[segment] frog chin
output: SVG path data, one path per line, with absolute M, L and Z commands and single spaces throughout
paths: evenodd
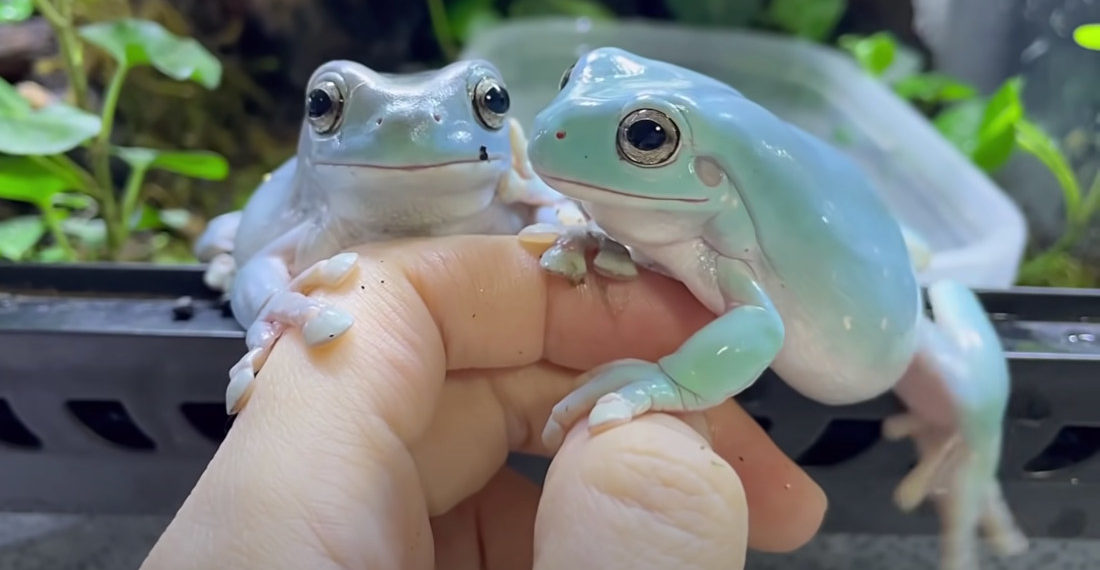
M 536 174 L 550 186 L 563 194 L 583 202 L 603 203 L 632 206 L 641 209 L 674 209 L 691 210 L 706 209 L 711 200 L 706 197 L 696 197 L 690 196 L 670 197 L 643 195 L 583 182 L 542 172 L 535 168 Z

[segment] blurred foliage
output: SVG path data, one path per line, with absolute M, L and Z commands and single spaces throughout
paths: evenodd
M 1083 191 L 1065 154 L 1056 141 L 1029 118 L 1021 98 L 1023 82 L 1019 77 L 1010 77 L 990 96 L 982 97 L 975 88 L 948 76 L 933 72 L 918 72 L 899 77 L 887 82 L 898 95 L 912 102 L 928 115 L 939 132 L 984 171 L 991 174 L 1000 170 L 1017 150 L 1027 153 L 1046 167 L 1061 188 L 1066 220 L 1062 236 L 1053 244 L 1044 248 L 1032 244 L 1032 250 L 1019 270 L 1018 281 L 1021 285 L 1080 287 L 1100 287 L 1100 270 L 1088 266 L 1073 254 L 1100 208 L 1100 172 L 1087 191 Z M 870 75 L 881 78 L 893 62 L 897 41 L 891 34 L 882 32 L 867 36 L 842 36 L 838 41 Z
M 223 180 L 229 167 L 223 157 L 211 151 L 166 151 L 158 149 L 116 146 L 112 139 L 118 102 L 130 70 L 149 66 L 172 80 L 194 82 L 211 91 L 219 86 L 222 73 L 221 63 L 195 40 L 174 34 L 155 22 L 127 17 L 78 25 L 74 0 L 35 0 L 35 9 L 48 21 L 58 41 L 62 66 L 70 92 L 62 99 L 40 101 L 37 107 L 5 80 L 0 79 L 0 128 L 5 134 L 0 153 L 0 198 L 32 204 L 39 214 L 6 219 L 0 227 L 8 243 L 0 255 L 17 261 L 31 256 L 39 260 L 123 259 L 134 232 L 161 226 L 142 227 L 145 179 L 148 171 L 157 170 L 200 179 Z M 93 106 L 89 98 L 87 69 L 83 66 L 87 46 L 107 53 L 112 61 L 110 80 L 99 105 Z M 116 158 L 127 165 L 124 186 L 118 186 L 111 158 Z M 6 10 L 7 17 L 29 18 L 28 10 Z M 36 248 L 48 232 L 52 240 L 48 246 Z

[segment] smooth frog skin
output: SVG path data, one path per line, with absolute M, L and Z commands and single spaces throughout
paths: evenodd
M 205 279 L 212 287 L 228 289 L 233 314 L 247 330 L 248 354 L 231 370 L 226 409 L 233 414 L 245 403 L 249 386 L 277 337 L 289 326 L 301 326 L 305 340 L 313 346 L 337 338 L 353 324 L 350 314 L 306 297 L 308 289 L 337 285 L 355 268 L 356 255 L 340 251 L 358 244 L 401 237 L 464 234 L 513 234 L 534 221 L 582 222 L 578 207 L 548 187 L 532 174 L 525 153 L 526 139 L 517 122 L 507 116 L 509 102 L 504 82 L 495 66 L 480 60 L 458 62 L 434 71 L 402 75 L 383 75 L 355 62 L 339 60 L 320 65 L 309 81 L 297 154 L 273 172 L 256 191 L 243 210 L 215 218 L 195 246 L 196 256 L 211 262 Z
M 768 366 L 803 395 L 832 406 L 864 401 L 894 388 L 910 410 L 888 420 L 884 428 L 887 438 L 913 436 L 922 460 L 898 487 L 895 499 L 906 510 L 935 495 L 943 508 L 943 570 L 977 567 L 977 529 L 984 525 L 1000 553 L 1016 553 L 1027 546 L 1005 505 L 996 477 L 1009 384 L 1007 365 L 998 338 L 974 294 L 956 282 L 936 282 L 928 290 L 936 321 L 923 314 L 920 290 L 902 230 L 855 163 L 833 147 L 782 120 L 727 85 L 692 71 L 609 47 L 586 53 L 563 78 L 563 90 L 536 118 L 528 153 L 535 172 L 553 188 L 575 199 L 610 238 L 628 247 L 636 260 L 681 281 L 718 316 L 674 352 L 654 362 L 623 360 L 602 365 L 579 378 L 578 387 L 555 407 L 542 437 L 554 449 L 568 426 L 587 413 L 594 432 L 613 427 L 648 411 L 691 412 L 715 406 L 749 387 Z M 578 249 L 576 233 L 566 232 L 556 247 L 546 251 L 541 262 L 549 271 L 567 275 L 573 268 L 560 267 L 562 249 Z

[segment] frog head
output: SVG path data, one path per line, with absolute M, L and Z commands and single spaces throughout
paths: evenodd
M 428 192 L 438 195 L 476 191 L 490 195 L 494 186 L 511 165 L 511 150 L 507 117 L 510 102 L 508 92 L 497 68 L 482 60 L 459 61 L 437 70 L 406 74 L 382 74 L 353 61 L 339 60 L 323 63 L 312 75 L 305 90 L 303 122 L 299 142 L 298 156 L 306 171 L 327 194 L 361 194 L 364 189 L 387 193 Z
M 527 151 L 535 171 L 554 188 L 586 203 L 667 211 L 715 213 L 739 197 L 730 179 L 729 166 L 718 155 L 720 150 L 711 135 L 716 116 L 724 111 L 711 107 L 715 95 L 743 97 L 729 87 L 703 75 L 663 62 L 647 59 L 617 48 L 598 48 L 585 54 L 562 74 L 559 94 L 535 118 L 533 135 Z M 721 148 L 724 156 L 738 149 Z

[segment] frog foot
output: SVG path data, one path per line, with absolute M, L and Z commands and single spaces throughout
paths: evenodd
M 902 511 L 912 511 L 929 496 L 938 503 L 943 519 L 941 570 L 965 570 L 978 568 L 977 526 L 983 528 L 989 542 L 998 554 L 1006 556 L 1022 553 L 1028 548 L 1028 541 L 1014 521 L 996 478 L 996 462 L 989 459 L 997 456 L 999 441 L 995 439 L 983 446 L 977 442 L 969 442 L 958 432 L 946 432 L 912 414 L 902 414 L 887 418 L 883 426 L 884 436 L 888 439 L 913 438 L 919 451 L 919 461 L 895 489 L 894 501 Z
M 637 359 L 622 359 L 599 366 L 580 376 L 577 380 L 577 388 L 554 406 L 542 434 L 542 441 L 549 450 L 556 450 L 563 441 L 566 430 L 587 413 L 590 433 L 598 433 L 628 422 L 649 411 L 682 412 L 700 408 L 698 398 L 683 388 L 670 377 L 655 363 Z
M 520 240 L 526 244 L 549 245 L 540 255 L 540 265 L 546 272 L 563 277 L 575 284 L 583 283 L 588 274 L 587 253 L 593 250 L 597 252 L 593 262 L 594 270 L 604 277 L 620 280 L 628 280 L 637 277 L 638 272 L 627 248 L 603 233 L 585 225 L 556 226 L 549 224 L 539 223 L 525 228 L 519 234 Z
M 223 252 L 215 255 L 210 261 L 204 273 L 203 278 L 204 283 L 213 290 L 223 292 L 228 291 L 235 276 L 236 268 L 235 261 L 232 254 Z
M 913 438 L 920 461 L 896 488 L 895 501 L 902 510 L 911 510 L 928 497 L 939 505 L 942 529 L 941 570 L 977 568 L 979 528 L 983 528 L 991 546 L 1003 557 L 1020 553 L 1028 548 L 1028 541 L 1017 526 L 1005 502 L 997 476 L 1001 453 L 1003 421 L 1009 389 L 1008 367 L 997 334 L 973 292 L 952 280 L 930 284 L 928 294 L 936 321 L 922 320 L 922 345 L 912 366 L 896 388 L 909 411 L 885 420 L 882 434 L 888 439 Z
M 307 346 L 317 346 L 334 340 L 348 330 L 353 323 L 353 318 L 346 311 L 305 296 L 303 291 L 320 287 L 332 287 L 340 284 L 351 274 L 356 265 L 358 255 L 353 253 L 341 253 L 331 258 L 316 263 L 291 281 L 287 289 L 274 294 L 266 304 L 259 318 L 250 325 L 246 333 L 246 344 L 249 350 L 230 370 L 230 379 L 226 394 L 226 412 L 231 415 L 239 412 L 246 402 L 256 375 L 266 360 L 276 340 L 290 327 L 300 327 Z

